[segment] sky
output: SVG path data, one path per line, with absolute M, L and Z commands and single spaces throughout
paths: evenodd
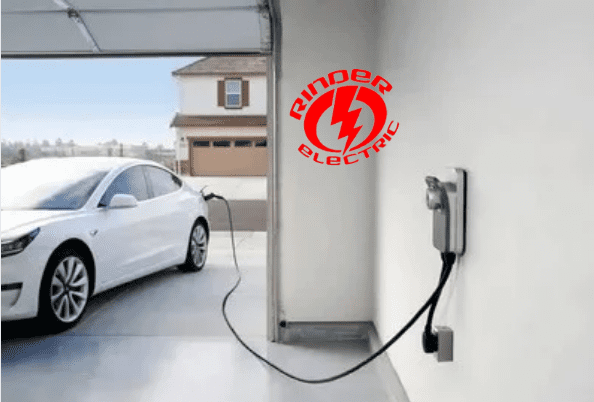
M 1 118 L 0 133 L 2 140 L 19 141 L 49 140 L 52 145 L 58 137 L 64 142 L 72 140 L 79 144 L 94 144 L 115 139 L 120 142 L 139 144 L 146 142 L 153 145 L 162 144 L 168 147 L 173 147 L 174 134 L 169 125 L 178 107 L 178 90 L 171 72 L 193 62 L 199 58 L 176 58 L 96 59 L 28 60 L 1 60 Z

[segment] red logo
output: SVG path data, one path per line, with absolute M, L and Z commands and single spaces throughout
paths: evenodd
M 338 70 L 331 73 L 326 77 L 321 77 L 310 83 L 293 104 L 289 115 L 300 121 L 303 117 L 304 130 L 307 138 L 312 145 L 321 151 L 332 154 L 320 157 L 320 152 L 315 152 L 303 143 L 299 148 L 299 152 L 308 158 L 313 155 L 313 162 L 330 165 L 351 164 L 359 162 L 359 154 L 363 154 L 368 159 L 372 148 L 377 154 L 395 134 L 400 124 L 392 121 L 387 125 L 385 134 L 380 135 L 386 124 L 388 114 L 385 102 L 382 96 L 392 89 L 392 85 L 382 77 L 378 75 L 372 80 L 372 74 L 367 70 L 354 69 L 349 76 L 348 70 Z M 320 139 L 319 130 L 325 131 L 319 124 L 322 117 L 332 107 L 331 121 L 330 126 L 341 123 L 337 140 L 345 139 L 343 149 L 336 149 L 336 143 L 333 147 L 325 145 Z M 363 133 L 369 133 L 359 136 L 363 126 L 357 124 L 364 105 L 369 109 L 373 118 L 373 124 Z M 318 88 L 325 91 L 318 96 Z M 317 89 L 315 83 L 319 83 Z

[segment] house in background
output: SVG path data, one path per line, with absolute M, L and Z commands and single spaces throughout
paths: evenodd
M 265 176 L 267 171 L 266 110 L 267 101 L 266 74 L 266 57 L 229 56 L 227 57 L 210 57 L 199 60 L 172 73 L 178 84 L 180 96 L 180 109 L 170 125 L 175 130 L 176 168 L 180 173 L 195 176 Z

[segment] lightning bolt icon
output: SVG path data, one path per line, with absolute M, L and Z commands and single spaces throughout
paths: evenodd
M 337 89 L 334 103 L 334 107 L 331 121 L 331 125 L 342 122 L 339 134 L 338 139 L 347 138 L 343 154 L 344 155 L 347 151 L 361 129 L 363 126 L 355 127 L 361 111 L 361 108 L 351 111 L 349 111 L 359 86 L 345 86 Z

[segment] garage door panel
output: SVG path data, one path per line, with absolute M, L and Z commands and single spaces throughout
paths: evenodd
M 265 176 L 267 172 L 267 151 L 266 147 L 255 147 L 252 143 L 252 147 L 234 147 L 232 143 L 230 147 L 193 147 L 191 160 L 192 166 L 192 174 L 198 176 Z M 211 144 L 219 139 L 210 140 Z
M 52 1 L 44 0 L 30 0 L 26 1 L 20 0 L 2 0 L 1 5 L 2 13 L 8 12 L 23 11 L 49 11 L 60 10 L 60 8 L 57 4 Z
M 243 49 L 260 50 L 260 32 L 258 22 L 259 15 L 251 11 L 233 10 L 223 12 L 217 11 L 200 11 L 192 12 L 186 11 L 164 12 L 108 13 L 82 13 L 84 19 L 94 37 L 102 51 L 156 51 L 160 52 L 169 51 L 186 51 L 190 49 L 198 49 L 207 51 L 233 51 Z M 165 33 L 162 28 L 169 27 Z
M 69 54 L 76 56 L 122 55 L 186 54 L 210 54 L 221 53 L 266 54 L 270 52 L 270 30 L 268 13 L 263 5 L 264 0 L 102 0 L 5 0 L 1 2 L 2 8 L 2 57 L 63 57 Z
M 161 9 L 165 8 L 170 9 L 201 9 L 237 7 L 248 7 L 257 5 L 256 0 L 217 0 L 214 2 L 211 0 L 170 0 L 165 3 L 161 1 L 131 0 L 121 1 L 123 0 L 101 0 L 100 2 L 96 0 L 70 0 L 69 3 L 80 10 L 134 10 Z
M 49 13 L 46 15 L 34 15 L 12 14 L 2 17 L 1 31 L 2 35 L 1 44 L 3 54 L 6 52 L 15 52 L 22 48 L 28 49 L 33 52 L 43 53 L 47 48 L 52 48 L 54 52 L 76 52 L 89 51 L 89 45 L 85 39 L 80 33 L 76 25 L 72 23 L 60 13 Z M 23 35 L 14 35 L 15 32 L 23 32 Z

